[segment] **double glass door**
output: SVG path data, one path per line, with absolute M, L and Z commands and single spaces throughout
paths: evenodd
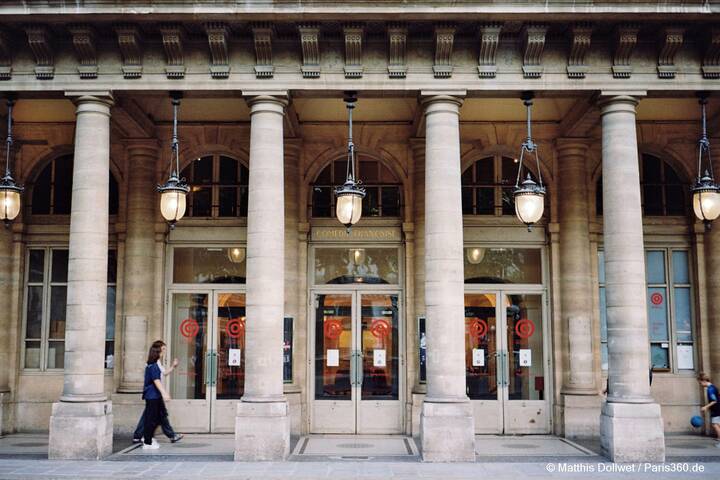
M 312 397 L 311 428 L 312 433 L 362 433 L 385 434 L 401 433 L 403 428 L 400 379 L 401 347 L 399 321 L 400 315 L 399 292 L 344 291 L 340 292 L 313 292 L 313 328 L 311 334 L 311 357 L 312 368 L 311 393 Z
M 175 291 L 169 293 L 170 330 L 166 336 L 169 340 L 168 365 L 174 357 L 180 361 L 175 371 L 167 380 L 172 399 L 169 408 L 173 425 L 180 432 L 234 432 L 236 405 L 244 393 L 245 353 L 245 293 L 236 291 L 207 290 L 203 291 Z
M 548 393 L 546 392 L 547 364 L 543 323 L 543 295 L 539 293 L 512 293 L 501 291 L 465 293 L 466 385 L 468 397 L 473 401 L 476 433 L 503 433 L 516 434 L 549 433 Z

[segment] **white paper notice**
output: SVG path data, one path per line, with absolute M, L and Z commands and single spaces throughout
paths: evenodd
M 229 349 L 228 358 L 228 366 L 240 366 L 241 362 L 241 349 L 231 349 L 233 348 Z
M 373 349 L 373 367 L 386 367 L 386 349 Z
M 519 363 L 521 367 L 527 367 L 531 366 L 532 360 L 532 356 L 531 349 L 520 349 L 519 352 Z
M 329 367 L 338 367 L 339 365 L 339 350 L 337 349 L 328 349 L 326 353 L 326 359 L 328 368 Z
M 691 345 L 677 345 L 678 365 L 678 369 L 689 370 L 694 370 L 693 349 Z
M 485 366 L 485 360 L 484 349 L 473 349 L 472 356 L 472 365 L 475 367 L 481 367 Z

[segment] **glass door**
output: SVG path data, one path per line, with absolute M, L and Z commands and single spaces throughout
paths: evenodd
M 400 394 L 399 366 L 400 362 L 399 307 L 397 293 L 363 293 L 355 291 L 347 293 L 314 293 L 315 322 L 312 345 L 313 371 L 312 423 L 311 430 L 315 433 L 401 433 L 403 427 Z

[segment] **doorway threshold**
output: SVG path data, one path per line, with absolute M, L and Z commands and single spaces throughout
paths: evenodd
M 290 460 L 298 461 L 419 461 L 419 451 L 412 437 L 400 435 L 308 435 L 300 438 L 291 455 Z

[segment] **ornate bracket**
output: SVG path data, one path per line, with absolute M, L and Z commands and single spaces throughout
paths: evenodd
M 662 46 L 659 55 L 657 68 L 659 78 L 670 79 L 674 78 L 678 70 L 674 63 L 675 56 L 682 46 L 684 39 L 684 35 L 685 29 L 678 27 L 667 27 L 662 32 L 661 38 Z
M 205 29 L 209 44 L 211 59 L 210 72 L 212 78 L 221 79 L 228 78 L 230 70 L 228 47 L 228 43 L 229 31 L 227 26 L 222 23 L 209 23 L 205 25 Z
M 707 48 L 704 54 L 702 65 L 702 73 L 704 78 L 709 79 L 715 79 L 720 78 L 720 28 L 712 28 L 708 39 L 707 40 Z
M 256 56 L 256 64 L 254 68 L 256 76 L 256 78 L 272 78 L 274 73 L 274 68 L 272 58 L 272 26 L 268 23 L 259 24 L 253 25 L 252 29 Z
M 405 78 L 407 73 L 406 54 L 407 32 L 407 28 L 399 24 L 391 24 L 388 28 L 389 54 L 388 67 L 389 78 Z
M 301 68 L 302 74 L 304 78 L 319 78 L 320 74 L 320 53 L 319 44 L 320 30 L 317 25 L 300 25 L 298 28 L 300 36 L 303 64 Z
M 502 28 L 502 24 L 487 24 L 481 25 L 479 29 L 480 33 L 480 47 L 478 63 L 478 73 L 480 78 L 494 78 L 497 72 L 496 57 L 497 49 L 500 39 L 500 35 Z
M 435 58 L 433 67 L 433 71 L 435 78 L 448 78 L 452 76 L 453 68 L 452 58 L 454 38 L 456 27 L 448 25 L 435 26 Z
M 183 35 L 182 26 L 175 24 L 167 24 L 160 27 L 164 49 L 166 54 L 166 74 L 169 79 L 180 79 L 185 76 L 186 68 L 184 64 L 183 47 Z
M 10 43 L 8 35 L 4 31 L 0 31 L 0 80 L 7 80 L 11 79 L 12 71 L 12 46 Z
M 344 70 L 346 78 L 361 78 L 363 74 L 363 64 L 362 51 L 363 29 L 363 25 L 347 25 L 343 27 L 345 47 L 345 63 Z
M 96 39 L 94 30 L 90 26 L 84 25 L 71 25 L 68 28 L 72 36 L 74 46 L 79 61 L 78 72 L 81 79 L 92 79 L 97 78 L 98 72 L 97 58 L 95 42 Z
M 540 24 L 529 24 L 525 26 L 523 34 L 523 63 L 522 70 L 525 78 L 539 78 L 542 76 L 544 69 L 542 65 L 542 59 L 548 26 Z
M 137 27 L 132 25 L 119 25 L 114 28 L 117 35 L 119 48 L 121 53 L 123 63 L 122 68 L 123 75 L 125 79 L 133 79 L 141 77 L 143 68 L 142 63 L 142 58 L 141 41 L 139 31 Z
M 45 26 L 29 26 L 25 28 L 28 39 L 29 45 L 35 57 L 36 61 L 35 73 L 37 79 L 41 80 L 54 78 L 54 58 L 52 49 L 50 43 L 51 41 L 49 33 Z
M 571 30 L 572 38 L 570 52 L 568 59 L 567 74 L 569 78 L 585 78 L 588 68 L 585 62 L 586 55 L 590 48 L 592 32 L 593 28 L 591 24 L 583 23 L 572 25 Z
M 612 67 L 613 76 L 616 78 L 629 78 L 632 72 L 631 61 L 631 57 L 638 40 L 639 26 L 628 24 L 619 26 L 616 33 L 616 44 L 614 58 L 614 63 Z

